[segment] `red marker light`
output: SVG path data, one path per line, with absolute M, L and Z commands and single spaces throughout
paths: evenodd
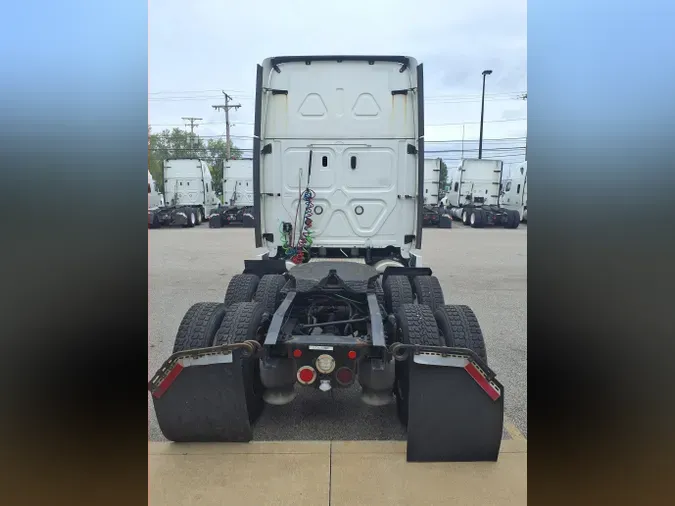
M 301 384 L 311 384 L 316 378 L 316 372 L 312 367 L 308 366 L 304 366 L 298 370 L 297 376 L 298 380 Z
M 339 383 L 346 386 L 352 382 L 354 377 L 353 371 L 347 367 L 339 368 L 336 374 L 336 378 Z
M 298 349 L 295 349 L 293 352 L 293 357 L 296 358 L 300 358 L 302 355 L 302 350 Z
M 352 350 L 348 352 L 348 358 L 353 360 L 354 359 L 358 356 L 357 355 L 356 351 Z

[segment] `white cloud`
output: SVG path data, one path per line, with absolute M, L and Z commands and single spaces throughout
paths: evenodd
M 149 79 L 150 85 L 149 120 L 156 130 L 168 125 L 182 125 L 181 116 L 194 116 L 204 118 L 198 132 L 203 135 L 224 135 L 224 114 L 210 107 L 223 101 L 220 89 L 228 90 L 242 108 L 232 113 L 232 135 L 250 136 L 252 132 L 255 66 L 266 57 L 285 54 L 403 54 L 412 56 L 425 64 L 425 93 L 428 98 L 425 110 L 428 140 L 461 139 L 463 122 L 466 139 L 477 139 L 480 115 L 481 71 L 487 67 L 495 71 L 488 79 L 486 89 L 488 96 L 526 90 L 526 0 L 473 0 L 469 2 L 451 2 L 439 0 L 418 0 L 412 3 L 399 0 L 345 0 L 334 3 L 299 0 L 284 2 L 265 0 L 246 2 L 155 0 L 149 5 Z M 513 120 L 526 117 L 526 104 L 513 98 L 507 100 L 487 100 L 484 138 L 525 137 L 526 122 Z M 178 95 L 151 92 L 186 91 L 180 95 L 191 100 L 170 99 Z M 237 137 L 236 143 L 248 147 L 251 143 Z M 462 96 L 468 99 L 431 98 L 440 96 Z

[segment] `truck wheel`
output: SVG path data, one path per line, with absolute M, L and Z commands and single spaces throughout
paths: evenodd
M 387 277 L 383 285 L 385 300 L 385 307 L 389 314 L 395 314 L 403 304 L 409 304 L 413 303 L 413 294 L 411 285 L 407 276 L 394 275 Z
M 195 225 L 197 226 L 201 225 L 202 221 L 202 212 L 200 208 L 198 208 L 196 209 L 195 218 L 196 218 Z
M 186 313 L 181 322 L 174 342 L 173 353 L 195 349 L 211 347 L 213 345 L 214 337 L 222 322 L 226 311 L 225 305 L 220 303 L 206 302 L 200 302 L 192 306 Z
M 461 220 L 464 225 L 470 225 L 469 221 L 470 219 L 470 215 L 467 210 L 463 209 L 462 212 L 462 218 Z
M 473 311 L 467 305 L 445 305 L 438 308 L 434 314 L 440 334 L 448 347 L 453 347 L 466 348 L 472 350 L 487 366 L 487 356 L 485 343 L 479 323 Z
M 413 279 L 413 289 L 418 304 L 422 304 L 431 307 L 432 312 L 445 304 L 443 292 L 437 277 L 433 276 L 415 276 Z
M 515 229 L 516 227 L 517 229 L 520 224 L 520 214 L 519 212 L 515 210 L 510 210 L 512 211 L 509 211 L 512 216 L 511 220 L 511 225 L 509 228 Z
M 187 222 L 185 226 L 187 228 L 191 228 L 195 226 L 196 222 L 196 218 L 194 210 L 190 208 L 185 209 L 185 210 L 187 217 Z
M 416 304 L 403 304 L 396 314 L 397 328 L 396 341 L 405 344 L 412 344 L 432 346 L 443 346 L 444 344 L 440 336 L 434 315 L 429 307 Z M 394 391 L 397 403 L 398 416 L 402 424 L 407 426 L 408 418 L 408 398 L 409 386 L 408 361 L 397 361 L 395 365 L 396 371 L 396 377 Z
M 262 305 L 266 312 L 272 315 L 280 305 L 282 300 L 282 296 L 281 291 L 286 283 L 286 279 L 283 275 L 277 274 L 269 274 L 263 276 L 260 280 L 254 296 L 254 300 Z
M 237 274 L 231 278 L 226 291 L 224 302 L 225 306 L 228 307 L 235 303 L 248 302 L 253 301 L 260 279 L 254 274 Z
M 263 306 L 255 302 L 244 302 L 235 304 L 229 307 L 220 327 L 215 335 L 214 346 L 239 343 L 249 340 L 262 342 L 264 338 L 264 331 L 261 327 L 262 320 L 265 310 Z M 260 379 L 259 360 L 254 357 L 242 358 L 243 385 L 245 390 L 246 402 L 250 423 L 254 422 L 259 416 L 264 406 L 263 397 L 264 388 Z
M 483 210 L 479 209 L 476 209 L 471 212 L 470 217 L 470 226 L 473 228 L 482 228 L 485 218 Z

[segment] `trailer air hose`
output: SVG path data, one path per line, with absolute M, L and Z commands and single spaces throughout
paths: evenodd
M 312 219 L 313 213 L 315 192 L 307 187 L 301 196 L 305 206 L 302 222 L 302 227 L 295 250 L 295 254 L 291 259 L 292 263 L 299 264 L 303 262 L 305 254 L 309 253 L 313 240 L 311 228 L 313 223 Z

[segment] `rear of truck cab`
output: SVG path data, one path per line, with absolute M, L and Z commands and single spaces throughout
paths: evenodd
M 300 234 L 306 208 L 311 205 L 311 249 L 315 251 L 372 252 L 396 251 L 404 258 L 410 258 L 410 249 L 421 248 L 421 239 L 424 166 L 422 68 L 413 58 L 398 56 L 305 56 L 267 58 L 258 69 L 253 161 L 256 234 L 256 246 L 264 248 L 275 258 L 289 247 L 288 241 Z M 310 205 L 302 195 L 306 188 L 313 197 Z

